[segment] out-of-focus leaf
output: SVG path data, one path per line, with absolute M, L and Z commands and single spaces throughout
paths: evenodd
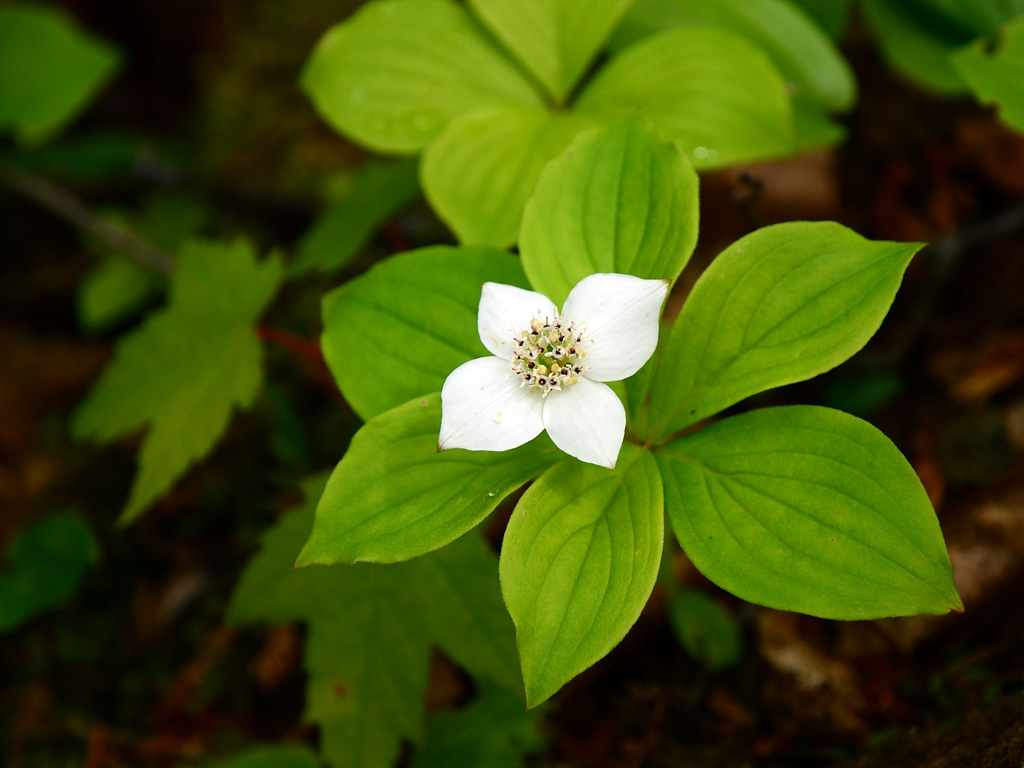
M 855 0 L 792 0 L 795 4 L 803 8 L 834 40 L 843 37 L 848 25 Z
M 45 139 L 70 121 L 90 103 L 117 68 L 119 55 L 112 46 L 82 30 L 60 8 L 38 4 L 0 4 L 0 130 L 12 127 L 21 142 L 30 143 Z
M 306 747 L 283 745 L 269 745 L 255 747 L 228 758 L 204 765 L 204 768 L 319 768 L 320 763 L 315 754 Z M 191 764 L 183 764 L 180 768 L 190 768 Z
M 1018 131 L 1024 132 L 1024 15 L 1004 27 L 997 51 L 989 52 L 984 41 L 979 41 L 953 55 L 953 64 L 983 104 L 996 104 L 1001 120 Z
M 669 615 L 672 627 L 686 651 L 707 670 L 716 671 L 735 665 L 740 659 L 742 652 L 742 640 L 736 621 L 720 604 L 703 592 L 691 589 L 671 589 L 669 595 Z

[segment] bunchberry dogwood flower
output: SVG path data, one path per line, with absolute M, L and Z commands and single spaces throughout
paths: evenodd
M 570 292 L 561 311 L 542 293 L 496 283 L 484 283 L 479 306 L 478 336 L 492 356 L 471 360 L 450 373 L 442 389 L 442 417 L 438 448 L 501 451 L 524 445 L 545 429 L 557 447 L 582 461 L 614 468 L 624 436 L 626 417 L 622 402 L 604 382 L 621 380 L 637 372 L 657 347 L 659 314 L 670 284 L 664 280 L 647 280 L 623 274 L 601 273 L 585 277 Z

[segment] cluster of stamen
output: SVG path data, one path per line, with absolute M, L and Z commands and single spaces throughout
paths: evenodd
M 558 318 L 541 320 L 535 317 L 531 321 L 529 329 L 523 330 L 513 338 L 512 371 L 521 378 L 521 386 L 541 391 L 545 397 L 553 390 L 559 390 L 577 382 L 581 373 L 587 369 L 581 362 L 585 355 L 582 345 L 584 335 L 583 329 L 577 327 L 575 321 L 565 321 Z

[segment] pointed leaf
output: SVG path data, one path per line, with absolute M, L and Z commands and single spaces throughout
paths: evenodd
M 895 296 L 907 265 L 921 244 L 870 241 L 833 222 L 795 222 L 766 227 L 743 238 L 725 250 L 701 276 L 688 299 L 665 348 L 652 384 L 651 417 L 657 435 L 672 434 L 760 391 L 813 377 L 838 365 L 858 351 L 878 329 Z
M 656 463 L 648 452 L 631 446 L 624 447 L 617 472 L 569 460 L 555 465 L 527 490 L 518 504 L 507 527 L 500 559 L 500 577 L 505 604 L 515 623 L 528 706 L 533 707 L 547 699 L 572 678 L 607 654 L 625 635 L 638 618 L 656 582 L 663 542 L 663 496 Z
M 672 526 L 687 555 L 708 578 L 741 598 L 771 607 L 835 619 L 860 619 L 962 610 L 939 525 L 927 496 L 916 474 L 896 447 L 874 427 L 850 415 L 820 407 L 794 406 L 764 409 L 729 418 L 660 448 L 657 455 L 665 486 L 665 503 Z
M 955 54 L 952 60 L 955 67 L 983 104 L 994 104 L 998 107 L 1000 119 L 1020 132 L 1024 132 L 1024 15 L 1005 26 L 998 49 L 994 52 L 988 52 L 986 41 L 980 40 Z

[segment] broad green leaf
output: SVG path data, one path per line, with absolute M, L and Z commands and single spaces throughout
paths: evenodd
M 139 470 L 120 523 L 130 523 L 161 495 L 195 462 L 207 454 L 225 429 L 234 408 L 247 408 L 255 397 L 261 377 L 261 349 L 252 326 L 274 294 L 281 272 L 280 260 L 273 256 L 259 263 L 251 246 L 242 240 L 229 243 L 191 241 L 183 247 L 171 282 L 169 306 L 151 315 L 144 325 L 120 340 L 114 359 L 104 370 L 74 417 L 75 435 L 105 441 L 148 427 L 139 455 Z
M 854 4 L 854 0 L 793 0 L 794 4 L 800 6 L 809 15 L 834 39 L 843 38 L 847 29 Z
M 663 142 L 645 118 L 635 115 L 614 125 L 581 133 L 545 170 L 525 209 L 520 243 L 523 265 L 533 287 L 561 305 L 570 290 L 584 277 L 597 272 L 617 272 L 647 278 L 674 280 L 686 264 L 696 244 L 698 229 L 698 178 L 691 164 L 675 142 Z
M 227 612 L 230 623 L 303 621 L 307 626 L 305 661 L 308 673 L 306 719 L 321 726 L 320 743 L 324 759 L 335 768 L 390 768 L 404 739 L 420 742 L 424 716 L 422 696 L 426 689 L 431 647 L 438 647 L 472 673 L 514 691 L 519 688 L 512 626 L 502 606 L 495 574 L 496 559 L 481 539 L 470 535 L 438 552 L 395 566 L 364 565 L 294 570 L 292 564 L 313 522 L 314 502 L 323 483 L 312 483 L 306 488 L 307 504 L 285 516 L 264 536 L 262 550 L 248 563 Z
M 879 327 L 894 298 L 907 265 L 921 244 L 870 241 L 834 222 L 794 222 L 765 227 L 741 239 L 721 253 L 699 279 L 676 322 L 652 384 L 651 419 L 656 435 L 672 434 L 763 390 L 811 378 L 840 364 L 862 348 Z
M 295 277 L 314 271 L 331 272 L 346 266 L 365 245 L 374 231 L 389 217 L 415 197 L 419 189 L 417 162 L 411 158 L 396 162 L 385 162 L 368 161 L 349 178 L 349 182 L 299 242 L 296 259 L 289 267 L 290 276 Z
M 572 89 L 633 0 L 592 0 L 582 3 L 572 0 L 469 0 L 470 6 L 487 27 L 503 42 L 525 68 L 534 74 L 558 104 L 562 104 Z
M 538 710 L 524 711 L 521 697 L 495 687 L 485 685 L 479 697 L 464 709 L 456 712 L 440 712 L 431 719 L 422 748 L 414 754 L 410 768 L 522 768 L 526 756 L 541 752 L 544 747 L 544 741 L 539 733 L 540 719 Z
M 543 437 L 511 451 L 499 452 L 452 450 L 438 453 L 437 444 L 441 413 L 438 393 L 417 399 L 374 418 L 355 435 L 346 454 L 332 474 L 318 506 L 314 528 L 296 565 L 368 562 L 393 562 L 410 559 L 448 544 L 481 522 L 507 496 L 555 462 L 560 453 Z
M 80 29 L 63 11 L 55 7 L 32 4 L 0 4 L 0 131 L 12 127 L 21 143 L 31 143 L 45 139 L 67 124 L 91 102 L 117 68 L 120 55 L 112 46 Z
M 525 204 L 545 164 L 561 152 L 577 132 L 594 124 L 590 117 L 572 112 L 551 112 L 543 108 L 505 104 L 477 110 L 452 122 L 424 152 L 421 169 L 424 192 L 432 207 L 463 243 L 507 247 L 516 241 Z
M 796 144 L 802 150 L 813 150 L 837 145 L 845 139 L 846 131 L 842 124 L 835 122 L 820 103 L 805 95 L 795 97 L 792 104 L 795 124 Z
M 613 121 L 640 109 L 666 137 L 680 142 L 698 168 L 715 168 L 745 161 L 789 154 L 796 149 L 792 111 L 784 80 L 765 53 L 742 37 L 718 28 L 690 28 L 669 30 L 641 40 L 610 59 L 581 94 L 575 109 L 596 116 L 603 122 Z
M 97 558 L 97 545 L 89 529 L 81 519 L 71 514 L 60 514 L 27 525 L 18 531 L 10 541 L 5 557 L 0 558 L 0 633 L 11 631 L 70 595 L 77 585 L 86 567 Z
M 662 30 L 679 27 L 708 25 L 721 28 L 743 36 L 766 52 L 783 76 L 795 86 L 797 94 L 809 95 L 832 110 L 845 111 L 856 101 L 856 83 L 852 70 L 832 41 L 802 9 L 785 0 L 665 0 L 637 0 L 616 36 L 619 46 Z
M 842 412 L 814 406 L 794 406 L 759 410 L 723 420 L 660 448 L 657 455 L 665 488 L 665 505 L 675 533 L 687 555 L 709 579 L 743 599 L 771 607 L 835 619 L 861 619 L 962 610 L 939 525 L 922 484 L 898 449 L 872 425 Z
M 477 316 L 482 284 L 490 281 L 526 287 L 527 283 L 518 259 L 503 251 L 486 248 L 436 246 L 398 255 L 379 263 L 367 273 L 337 288 L 323 298 L 324 330 L 320 341 L 325 358 L 344 396 L 364 422 L 417 396 L 439 391 L 448 375 L 463 362 L 488 354 L 477 335 Z
M 1001 119 L 1007 124 L 1019 131 L 1024 132 L 1024 15 L 1004 27 L 1000 48 L 993 53 L 987 51 L 984 41 L 980 41 L 956 53 L 952 59 L 954 65 L 982 103 L 997 105 Z
M 700 590 L 674 588 L 669 590 L 668 602 L 669 616 L 673 630 L 689 655 L 709 671 L 718 671 L 735 665 L 740 660 L 742 653 L 742 639 L 735 619 L 715 600 Z
M 306 747 L 295 745 L 276 744 L 254 747 L 228 758 L 205 764 L 205 768 L 319 768 L 320 764 L 315 754 Z M 181 768 L 191 768 L 192 763 L 184 763 Z
M 560 461 L 537 480 L 520 499 L 506 530 L 500 558 L 500 577 L 504 602 L 515 624 L 528 707 L 536 706 L 550 697 L 568 681 L 606 655 L 620 641 L 639 616 L 656 582 L 663 544 L 664 518 L 662 487 L 655 461 L 648 451 L 626 445 L 616 472 L 573 460 Z
M 302 86 L 324 119 L 335 129 L 376 151 L 412 154 L 422 149 L 454 119 L 472 109 L 494 103 L 541 104 L 537 92 L 498 48 L 494 46 L 462 6 L 448 0 L 378 0 L 362 7 L 348 20 L 330 29 L 319 41 L 302 74 Z

